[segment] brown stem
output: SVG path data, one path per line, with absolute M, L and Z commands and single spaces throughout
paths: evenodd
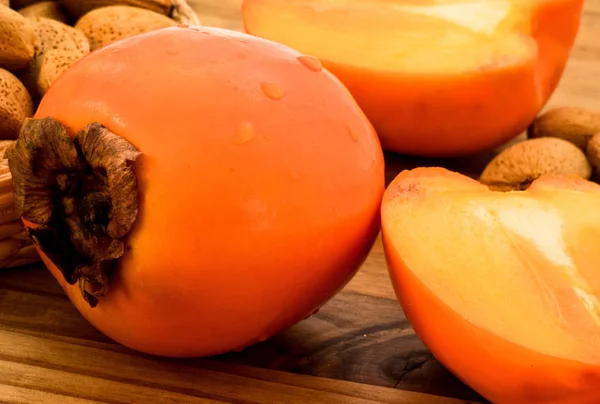
M 62 125 L 52 117 L 40 119 L 28 119 L 23 126 L 19 138 L 6 152 L 13 179 L 15 209 L 22 218 L 39 226 L 28 230 L 32 240 L 62 272 L 65 280 L 71 285 L 78 284 L 85 300 L 93 307 L 97 306 L 98 298 L 108 292 L 109 278 L 117 261 L 125 251 L 123 239 L 129 232 L 137 216 L 138 208 L 137 182 L 133 166 L 140 154 L 136 148 L 98 123 L 89 124 L 72 139 Z
M 172 9 L 170 14 L 172 18 L 180 23 L 185 24 L 192 26 L 199 26 L 200 24 L 199 18 L 193 9 L 187 2 L 186 0 L 172 0 Z

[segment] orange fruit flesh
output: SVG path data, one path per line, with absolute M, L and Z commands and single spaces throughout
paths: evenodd
M 564 180 L 540 182 L 525 192 L 500 193 L 492 192 L 474 180 L 439 169 L 419 169 L 400 174 L 386 192 L 382 209 L 382 229 L 391 276 L 399 298 L 417 332 L 434 354 L 462 379 L 489 399 L 498 403 L 587 403 L 592 398 L 600 401 L 600 394 L 595 387 L 600 380 L 600 353 L 597 348 L 600 337 L 600 276 L 597 272 L 597 241 L 600 236 L 600 215 L 595 207 L 600 197 L 600 187 L 570 186 Z
M 522 132 L 536 116 L 555 89 L 561 77 L 578 29 L 583 0 L 371 0 L 244 0 L 242 9 L 245 29 L 249 33 L 282 43 L 319 58 L 349 89 L 377 131 L 384 149 L 407 154 L 436 157 L 465 155 L 495 148 Z
M 443 302 L 406 267 L 396 252 L 388 248 L 388 261 L 393 268 L 392 279 L 399 298 L 414 329 L 430 350 L 447 368 L 487 399 L 496 404 L 587 404 L 600 402 L 600 391 L 596 388 L 600 380 L 600 366 L 549 356 L 508 341 L 470 322 Z M 383 235 L 384 245 L 389 238 L 384 231 Z
M 600 302 L 596 293 L 600 288 L 600 276 L 597 272 L 593 246 L 600 237 L 600 212 L 596 208 L 600 194 L 569 190 L 549 201 L 536 196 L 536 192 L 514 192 L 502 194 L 484 190 L 476 182 L 471 189 L 427 189 L 422 197 L 416 193 L 413 201 L 402 197 L 388 200 L 383 213 L 391 244 L 418 278 L 437 296 L 469 321 L 507 340 L 549 355 L 596 363 L 600 363 L 600 351 L 589 342 L 600 333 Z M 589 256 L 580 251 L 590 252 Z
M 535 59 L 536 47 L 528 38 L 515 31 L 515 27 L 526 23 L 521 10 L 515 14 L 517 8 L 511 0 L 449 1 L 439 2 L 377 1 L 364 2 L 346 1 L 307 1 L 256 0 L 247 2 L 245 17 L 252 33 L 276 40 L 301 51 L 308 52 L 319 58 L 339 64 L 374 70 L 426 74 L 457 74 L 480 69 L 498 69 L 530 62 Z

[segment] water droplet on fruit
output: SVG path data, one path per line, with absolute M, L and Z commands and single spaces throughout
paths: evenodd
M 310 70 L 314 72 L 318 72 L 322 70 L 323 67 L 321 61 L 317 58 L 313 56 L 308 55 L 298 56 L 297 60 L 305 66 Z
M 285 89 L 280 85 L 276 83 L 270 82 L 263 82 L 261 85 L 262 90 L 265 95 L 270 98 L 274 100 L 278 100 L 284 97 L 285 95 Z
M 348 127 L 348 133 L 350 137 L 354 142 L 358 142 L 358 136 L 356 132 L 350 127 Z
M 249 120 L 245 120 L 238 126 L 237 141 L 238 143 L 243 144 L 248 142 L 254 139 L 256 135 L 255 128 L 252 122 L 248 121 Z

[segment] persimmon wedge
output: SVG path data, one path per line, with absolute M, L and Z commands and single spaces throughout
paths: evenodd
M 382 205 L 382 234 L 389 271 L 399 300 L 417 334 L 436 357 L 461 379 L 495 404 L 586 404 L 600 402 L 600 295 L 600 281 L 598 243 L 600 239 L 600 186 L 582 179 L 560 176 L 545 176 L 534 182 L 528 190 L 504 193 L 491 191 L 475 180 L 441 168 L 420 168 L 400 173 L 387 188 Z
M 321 59 L 325 67 L 338 76 L 350 90 L 377 130 L 385 149 L 403 153 L 427 156 L 455 156 L 477 152 L 498 146 L 523 131 L 547 101 L 559 82 L 579 27 L 583 0 L 446 0 L 442 1 L 378 0 L 365 1 L 351 0 L 245 0 L 242 6 L 244 25 L 247 32 L 280 42 Z

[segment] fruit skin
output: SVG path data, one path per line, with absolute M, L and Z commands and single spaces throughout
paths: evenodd
M 347 86 L 378 132 L 384 149 L 405 154 L 433 157 L 450 157 L 466 155 L 498 147 L 525 130 L 553 93 L 562 75 L 579 27 L 583 0 L 529 0 L 514 3 L 517 7 L 530 8 L 532 17 L 520 29 L 523 45 L 530 48 L 530 59 L 513 65 L 483 66 L 458 74 L 433 74 L 370 69 L 329 59 L 327 51 L 299 48 L 301 52 L 312 53 Z M 279 39 L 280 32 L 267 30 L 266 25 L 277 19 L 277 14 L 267 14 L 272 9 L 280 9 L 289 4 L 292 11 L 294 2 L 283 0 L 244 0 L 242 9 L 245 32 L 292 45 Z M 321 2 L 315 1 L 302 2 L 298 9 L 319 9 Z M 328 38 L 319 38 L 319 47 L 324 48 Z M 293 26 L 285 25 L 286 35 L 293 31 Z M 349 43 L 347 52 L 352 52 L 353 44 Z
M 382 201 L 382 238 L 387 264 L 396 295 L 416 333 L 436 358 L 459 378 L 491 402 L 501 404 L 586 404 L 600 402 L 600 392 L 597 388 L 600 377 L 600 365 L 559 358 L 541 354 L 499 337 L 465 319 L 433 293 L 414 273 L 406 264 L 401 255 L 392 245 L 392 223 L 386 221 L 385 209 L 397 198 L 403 198 L 408 203 L 418 204 L 419 198 L 438 189 L 454 192 L 469 191 L 493 192 L 475 180 L 442 168 L 433 167 L 402 171 L 388 186 Z M 546 175 L 535 181 L 526 192 L 547 193 L 555 196 L 557 191 L 573 190 L 596 193 L 600 199 L 600 186 L 575 176 Z
M 165 356 L 205 356 L 238 349 L 265 339 L 305 318 L 342 288 L 365 259 L 379 229 L 379 209 L 384 187 L 384 160 L 376 134 L 345 87 L 326 70 L 314 72 L 298 61 L 299 53 L 275 43 L 239 33 L 213 28 L 175 28 L 158 30 L 109 45 L 79 60 L 54 83 L 41 102 L 35 117 L 53 116 L 74 133 L 97 121 L 138 148 L 142 154 L 136 166 L 141 202 L 139 216 L 126 242 L 130 249 L 120 262 L 107 293 L 92 310 L 82 299 L 79 288 L 68 286 L 48 258 L 41 256 L 80 312 L 103 333 L 132 349 Z M 263 83 L 272 83 L 285 90 L 282 99 L 272 99 L 263 92 Z

